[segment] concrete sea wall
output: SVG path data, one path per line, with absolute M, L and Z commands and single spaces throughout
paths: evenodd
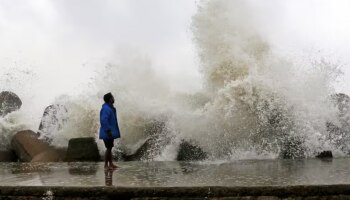
M 0 199 L 30 199 L 28 200 L 41 199 L 51 200 L 58 199 L 131 199 L 135 200 L 162 199 L 171 199 L 175 200 L 182 199 L 198 199 L 233 200 L 277 200 L 284 199 L 293 200 L 291 199 L 306 200 L 326 199 L 339 200 L 350 199 L 350 185 L 317 185 L 313 186 L 291 186 L 281 187 L 277 186 L 261 187 L 67 187 L 29 186 L 25 187 L 17 186 L 6 186 L 0 187 Z

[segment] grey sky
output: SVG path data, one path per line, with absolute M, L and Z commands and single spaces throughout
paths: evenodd
M 195 55 L 191 40 L 190 25 L 190 20 L 196 9 L 194 2 L 190 3 L 186 0 L 168 2 L 156 0 L 148 1 L 131 1 L 127 0 L 109 1 L 80 0 L 66 1 L 48 1 L 44 0 L 30 1 L 21 0 L 17 1 L 6 0 L 0 2 L 0 60 L 0 76 L 4 80 L 8 73 L 12 73 L 18 83 L 7 83 L 4 89 L 16 90 L 22 96 L 42 102 L 39 107 L 49 104 L 57 95 L 79 93 L 86 85 L 96 68 L 102 67 L 112 59 L 114 54 L 117 49 L 128 47 L 147 57 L 151 60 L 157 74 L 171 83 L 173 90 L 186 90 L 200 87 L 198 67 L 194 60 Z M 22 74 L 23 69 L 30 71 L 30 75 Z M 26 79 L 25 85 L 20 79 Z M 192 82 L 190 85 L 185 82 Z
M 196 0 L 107 0 L 103 1 L 93 0 L 1 0 L 0 5 L 0 76 L 3 80 L 7 73 L 20 71 L 29 70 L 32 75 L 31 85 L 26 87 L 45 97 L 47 102 L 60 94 L 71 94 L 87 82 L 94 71 L 93 67 L 102 66 L 111 58 L 117 49 L 127 46 L 132 48 L 150 58 L 155 68 L 156 73 L 168 80 L 174 90 L 186 91 L 201 88 L 200 68 L 192 41 L 190 28 L 191 17 L 196 11 Z M 253 15 L 258 19 L 260 32 L 272 45 L 275 49 L 283 54 L 314 55 L 328 55 L 344 64 L 345 80 L 337 85 L 338 90 L 350 93 L 350 71 L 348 66 L 350 49 L 350 15 L 348 11 L 350 7 L 349 1 L 343 0 L 313 0 L 305 1 L 301 0 L 289 1 L 271 0 L 267 1 L 247 0 Z M 14 87 L 9 84 L 10 90 Z

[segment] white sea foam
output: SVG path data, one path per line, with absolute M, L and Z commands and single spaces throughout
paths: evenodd
M 120 141 L 121 146 L 131 152 L 135 151 L 135 144 L 159 133 L 167 134 L 156 139 L 158 143 L 150 148 L 156 148 L 148 159 L 163 160 L 175 160 L 181 139 L 196 142 L 209 156 L 209 160 L 225 160 L 267 158 L 275 158 L 287 151 L 296 156 L 313 156 L 319 151 L 332 150 L 340 156 L 350 150 L 346 148 L 341 149 L 329 140 L 326 123 L 340 124 L 338 110 L 332 104 L 329 97 L 334 93 L 333 83 L 340 74 L 339 66 L 322 58 L 300 64 L 300 60 L 286 59 L 273 51 L 268 39 L 259 28 L 259 22 L 253 17 L 251 5 L 242 1 L 212 0 L 214 1 L 200 1 L 197 13 L 193 17 L 192 22 L 193 40 L 197 48 L 203 77 L 203 89 L 192 93 L 180 94 L 172 91 L 167 78 L 155 72 L 151 58 L 131 48 L 123 48 L 105 61 L 96 66 L 95 75 L 84 91 L 77 94 L 57 97 L 53 103 L 65 106 L 68 111 L 64 125 L 61 129 L 48 134 L 55 146 L 66 146 L 69 139 L 73 137 L 90 136 L 98 138 L 99 122 L 99 112 L 102 102 L 102 95 L 111 91 L 115 96 L 122 137 Z M 157 123 L 163 124 L 166 128 L 159 127 Z

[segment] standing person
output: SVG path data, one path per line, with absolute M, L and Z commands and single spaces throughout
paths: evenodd
M 117 114 L 116 109 L 113 105 L 115 100 L 112 94 L 108 93 L 109 94 L 105 94 L 103 98 L 105 103 L 102 106 L 102 108 L 100 112 L 100 125 L 101 123 L 99 138 L 103 139 L 106 149 L 107 149 L 105 153 L 105 169 L 114 169 L 118 167 L 112 163 L 112 149 L 114 146 L 114 139 L 120 138 L 120 132 L 117 119 Z

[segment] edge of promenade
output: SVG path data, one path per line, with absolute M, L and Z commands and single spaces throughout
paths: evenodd
M 310 185 L 288 186 L 263 186 L 241 187 L 225 187 L 217 186 L 211 187 L 207 186 L 203 187 L 117 187 L 113 186 L 79 187 L 49 186 L 0 186 L 0 199 L 85 199 L 164 199 L 247 199 L 258 199 L 264 197 L 269 197 L 269 199 L 283 199 L 287 198 L 298 199 L 318 199 L 327 197 L 327 199 L 350 199 L 350 184 L 345 184 L 343 185 Z

